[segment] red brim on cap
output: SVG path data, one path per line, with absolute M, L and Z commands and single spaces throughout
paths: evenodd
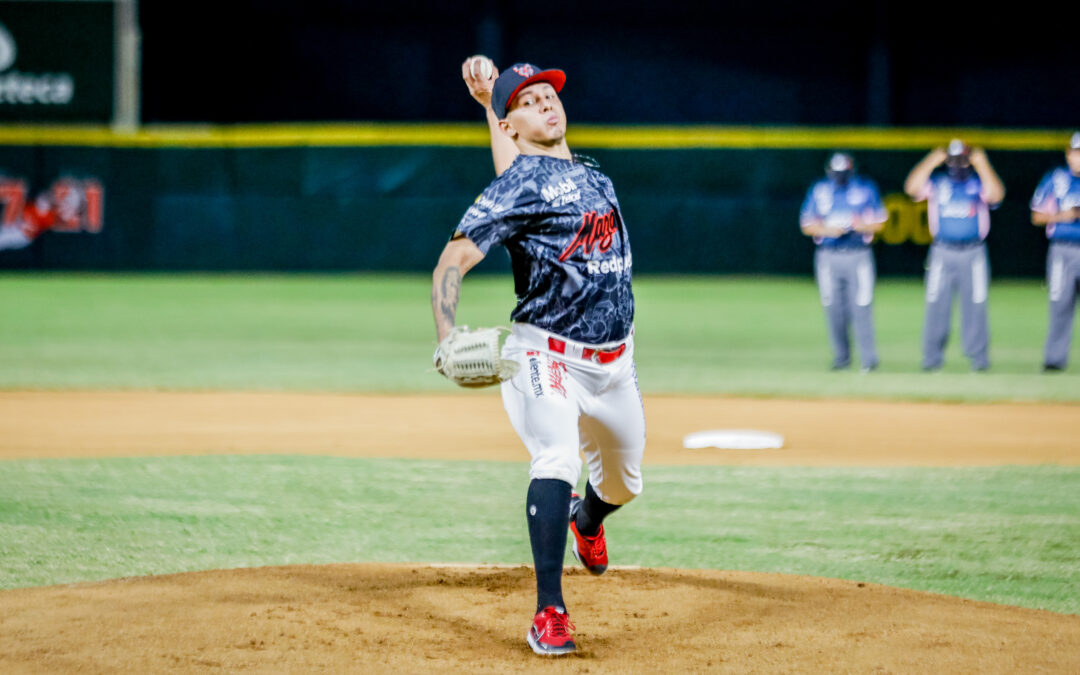
M 560 92 L 564 85 L 566 78 L 565 74 L 562 70 L 554 69 L 548 69 L 540 72 L 526 79 L 513 90 L 507 100 L 506 107 L 508 113 L 513 101 L 522 89 L 534 83 L 543 81 L 551 84 L 556 92 Z

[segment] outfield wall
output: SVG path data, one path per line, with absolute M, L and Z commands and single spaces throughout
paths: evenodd
M 292 126 L 156 128 L 122 136 L 101 128 L 0 128 L 0 196 L 5 224 L 11 227 L 20 216 L 13 202 L 21 186 L 26 204 L 42 193 L 58 198 L 83 188 L 91 198 L 23 248 L 0 250 L 0 269 L 223 271 L 428 271 L 461 214 L 494 175 L 482 125 L 296 125 Z M 823 174 L 823 164 L 831 148 L 851 149 L 864 172 L 878 181 L 890 212 L 890 223 L 875 245 L 881 275 L 920 275 L 928 241 L 924 208 L 902 196 L 902 181 L 911 167 L 930 147 L 957 135 L 984 146 L 1008 188 L 1007 199 L 993 217 L 989 246 L 993 273 L 1002 276 L 1042 276 L 1046 246 L 1043 231 L 1030 225 L 1027 203 L 1041 175 L 1062 159 L 1066 131 L 907 130 L 680 127 L 580 127 L 569 136 L 573 147 L 596 158 L 614 181 L 630 230 L 638 273 L 737 273 L 810 274 L 812 243 L 797 230 L 798 211 L 808 185 Z M 507 271 L 504 254 L 482 264 L 481 270 Z M 92 191 L 98 190 L 95 216 Z

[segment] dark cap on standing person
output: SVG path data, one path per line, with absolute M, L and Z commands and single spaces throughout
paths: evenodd
M 557 93 L 562 90 L 566 77 L 562 70 L 553 69 L 543 70 L 531 64 L 525 63 L 517 63 L 500 73 L 493 87 L 492 94 L 492 108 L 498 119 L 504 119 L 513 100 L 523 88 L 537 82 L 549 82 Z

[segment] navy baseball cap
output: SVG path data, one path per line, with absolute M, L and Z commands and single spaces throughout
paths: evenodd
M 565 73 L 561 70 L 553 69 L 543 70 L 531 64 L 525 63 L 517 63 L 500 73 L 493 87 L 492 94 L 492 108 L 498 119 L 503 119 L 507 116 L 509 106 L 521 89 L 536 82 L 549 82 L 557 92 L 561 91 L 566 79 Z

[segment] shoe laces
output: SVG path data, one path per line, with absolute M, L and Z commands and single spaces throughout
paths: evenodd
M 559 612 L 552 608 L 547 608 L 545 611 L 548 633 L 552 637 L 568 637 L 576 628 L 569 618 L 567 614 Z
M 602 526 L 595 536 L 590 537 L 586 535 L 581 535 L 590 546 L 592 557 L 598 557 L 604 555 L 606 551 L 606 542 Z

